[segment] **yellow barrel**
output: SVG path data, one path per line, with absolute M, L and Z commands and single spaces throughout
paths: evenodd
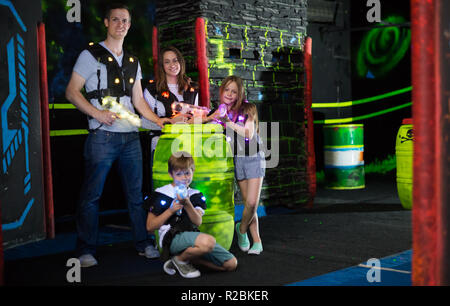
M 233 238 L 234 228 L 234 172 L 233 155 L 230 146 L 223 133 L 223 127 L 218 124 L 168 124 L 162 129 L 162 133 L 155 150 L 153 165 L 153 175 L 154 189 L 173 182 L 168 173 L 168 160 L 173 153 L 180 151 L 186 151 L 193 156 L 195 167 L 194 177 L 190 187 L 201 191 L 206 198 L 207 208 L 200 227 L 200 231 L 210 234 L 215 237 L 217 242 L 226 249 L 230 249 Z
M 412 209 L 412 190 L 413 168 L 413 130 L 412 119 L 404 119 L 400 128 L 399 129 L 396 140 L 396 155 L 397 177 L 397 186 L 399 198 L 404 209 Z

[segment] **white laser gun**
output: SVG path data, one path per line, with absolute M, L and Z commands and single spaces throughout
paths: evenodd
M 173 115 L 182 114 L 190 114 L 194 116 L 195 117 L 202 117 L 207 115 L 210 111 L 207 107 L 197 106 L 190 104 L 182 102 L 176 102 L 173 102 L 171 106 Z
M 176 184 L 175 189 L 174 187 L 175 196 L 179 195 L 181 199 L 185 199 L 188 195 L 187 187 L 185 185 L 181 184 Z M 182 211 L 182 209 L 181 209 L 177 211 L 177 215 L 181 215 Z
M 133 113 L 121 104 L 116 101 L 116 99 L 110 96 L 107 96 L 102 99 L 102 107 L 106 110 L 108 110 L 116 114 L 117 114 L 118 118 L 121 119 L 126 120 L 133 125 L 137 127 L 141 127 L 141 120 L 138 115 Z

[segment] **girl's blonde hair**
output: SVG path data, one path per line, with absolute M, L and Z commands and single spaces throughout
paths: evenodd
M 190 84 L 190 78 L 186 74 L 185 61 L 180 51 L 176 47 L 170 46 L 163 49 L 160 53 L 158 60 L 158 68 L 156 82 L 156 88 L 159 93 L 170 90 L 168 88 L 166 76 L 164 68 L 164 54 L 169 51 L 174 52 L 180 65 L 180 71 L 177 77 L 178 92 L 181 94 L 187 89 Z
M 220 96 L 221 98 L 225 89 L 230 83 L 235 82 L 238 88 L 238 96 L 236 101 L 230 109 L 238 114 L 245 115 L 252 119 L 253 119 L 256 125 L 256 130 L 259 131 L 259 125 L 258 114 L 257 110 L 256 105 L 252 103 L 248 103 L 245 97 L 245 90 L 242 79 L 240 77 L 233 75 L 227 77 L 223 80 L 221 85 L 219 89 Z
M 231 110 L 236 111 L 236 112 L 240 109 L 243 102 L 245 98 L 245 95 L 243 82 L 241 78 L 234 75 L 232 75 L 227 77 L 223 80 L 221 85 L 219 89 L 220 99 L 225 89 L 230 83 L 235 82 L 238 88 L 238 95 L 237 100 L 231 108 Z
M 240 112 L 241 114 L 246 115 L 250 118 L 255 122 L 256 131 L 259 132 L 259 122 L 257 108 L 255 104 L 246 102 L 242 104 Z

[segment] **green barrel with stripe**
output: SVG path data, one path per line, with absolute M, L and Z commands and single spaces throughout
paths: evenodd
M 324 135 L 324 159 L 325 187 L 331 189 L 360 189 L 365 188 L 365 182 L 364 161 L 363 157 L 364 151 L 364 144 L 363 133 L 364 129 L 363 124 L 344 124 L 342 125 L 324 125 L 323 129 Z
M 398 195 L 403 208 L 408 209 L 412 209 L 412 200 L 413 160 L 413 130 L 412 119 L 404 119 L 397 134 L 396 143 L 396 176 Z
M 218 124 L 165 124 L 155 150 L 153 164 L 153 180 L 155 189 L 173 182 L 168 173 L 168 160 L 173 153 L 180 151 L 186 151 L 193 156 L 195 167 L 194 176 L 190 187 L 201 191 L 206 198 L 207 208 L 200 227 L 200 231 L 210 234 L 215 237 L 217 242 L 227 250 L 231 247 L 234 231 L 234 166 L 231 148 L 223 133 L 223 127 Z

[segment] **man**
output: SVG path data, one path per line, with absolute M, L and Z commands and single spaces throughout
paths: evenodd
M 168 120 L 154 114 L 144 99 L 140 80 L 142 76 L 138 59 L 123 50 L 123 43 L 131 24 L 131 16 L 127 6 L 116 4 L 109 6 L 103 23 L 107 29 L 107 36 L 104 42 L 90 46 L 80 54 L 74 67 L 71 78 L 66 89 L 66 98 L 76 106 L 79 110 L 88 115 L 89 127 L 90 132 L 87 138 L 84 149 L 85 167 L 85 176 L 77 209 L 77 250 L 82 268 L 98 264 L 95 258 L 98 230 L 98 208 L 105 181 L 114 161 L 117 161 L 123 187 L 126 197 L 133 233 L 136 248 L 139 254 L 151 258 L 155 258 L 159 255 L 148 235 L 145 224 L 146 214 L 142 207 L 143 200 L 142 191 L 142 154 L 138 132 L 138 128 L 123 118 L 118 117 L 115 113 L 105 110 L 101 106 L 102 97 L 112 96 L 123 106 L 133 112 L 135 107 L 141 115 L 162 127 Z M 84 86 L 86 90 L 86 99 L 80 92 Z

